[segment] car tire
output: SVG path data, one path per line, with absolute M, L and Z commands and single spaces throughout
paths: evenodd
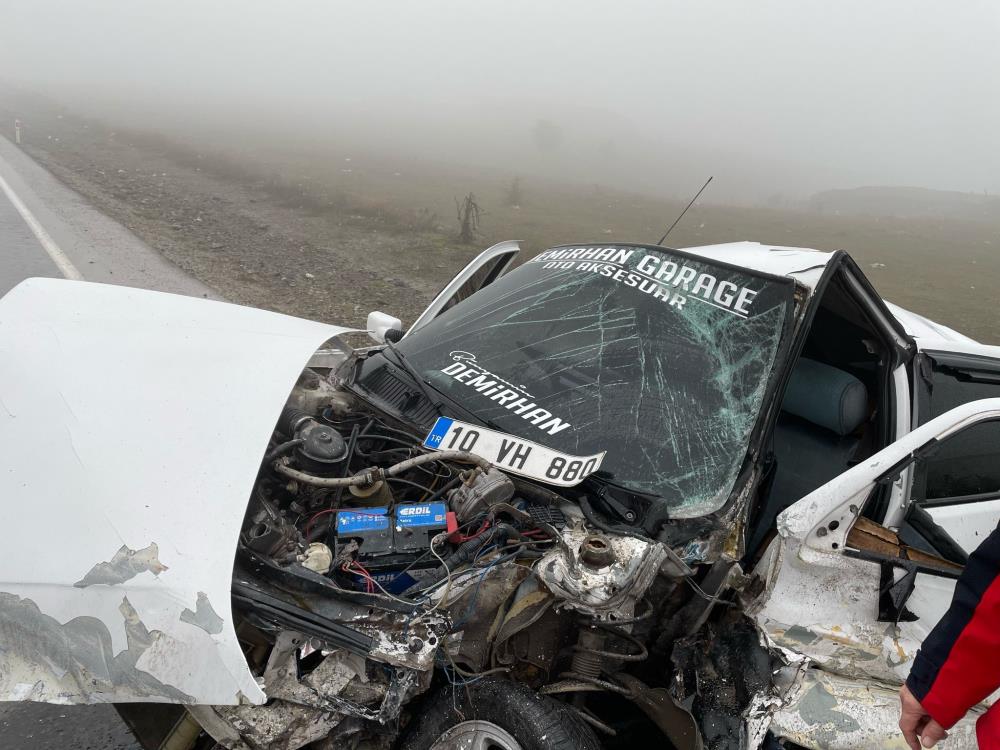
M 423 702 L 418 716 L 400 745 L 398 750 L 450 750 L 461 747 L 469 747 L 481 750 L 600 750 L 601 746 L 590 727 L 570 708 L 519 683 L 504 679 L 482 678 L 462 687 L 446 686 Z

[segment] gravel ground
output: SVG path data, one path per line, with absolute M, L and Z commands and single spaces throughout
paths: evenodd
M 451 244 L 444 235 L 423 224 L 422 216 L 359 205 L 311 186 L 265 173 L 265 167 L 197 151 L 151 134 L 118 132 L 99 123 L 41 110 L 30 115 L 31 129 L 22 148 L 40 164 L 106 214 L 127 227 L 167 259 L 233 301 L 332 323 L 362 325 L 369 311 L 378 308 L 407 320 L 416 316 L 437 291 L 477 249 Z

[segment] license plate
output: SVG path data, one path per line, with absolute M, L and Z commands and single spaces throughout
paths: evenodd
M 598 470 L 606 452 L 588 456 L 572 456 L 519 437 L 440 416 L 422 444 L 426 447 L 435 450 L 460 450 L 475 454 L 493 463 L 501 470 L 558 486 L 575 486 L 589 475 Z

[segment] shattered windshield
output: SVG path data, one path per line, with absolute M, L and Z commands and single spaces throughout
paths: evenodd
M 744 456 L 791 311 L 793 283 L 654 248 L 640 246 L 559 247 L 542 253 L 400 341 L 398 347 L 432 386 L 501 430 L 574 455 L 608 452 L 601 467 L 614 483 L 662 498 L 673 517 L 696 517 L 719 509 L 729 496 Z

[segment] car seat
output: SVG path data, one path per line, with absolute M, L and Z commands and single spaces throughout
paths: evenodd
M 777 515 L 792 504 L 852 466 L 862 438 L 858 429 L 870 419 L 867 388 L 858 378 L 838 368 L 802 357 L 795 366 L 783 399 L 773 438 L 774 476 L 770 489 L 763 501 L 747 548 L 748 552 L 756 551 L 774 526 Z

